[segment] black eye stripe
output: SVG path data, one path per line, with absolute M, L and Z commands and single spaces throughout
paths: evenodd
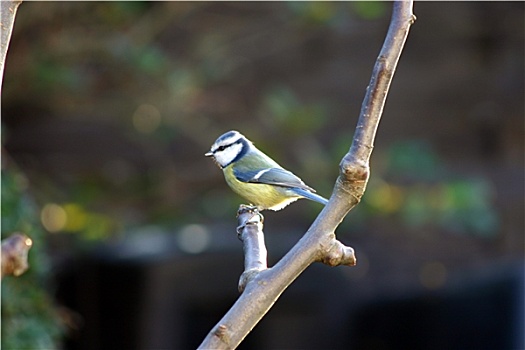
M 217 147 L 213 152 L 223 151 L 224 150 L 236 144 L 243 144 L 243 140 L 241 139 L 236 140 L 236 141 L 226 145 L 222 145 Z

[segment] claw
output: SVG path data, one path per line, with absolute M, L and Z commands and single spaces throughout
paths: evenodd
M 241 204 L 237 212 L 237 217 L 239 217 L 239 215 L 245 212 L 258 212 L 258 207 L 251 204 L 249 205 Z
M 247 225 L 255 225 L 259 222 L 251 220 L 256 216 L 259 216 L 261 224 L 262 223 L 264 222 L 264 216 L 261 214 L 256 206 L 248 206 L 242 205 L 237 214 L 237 218 L 240 215 L 241 211 L 245 211 L 243 210 L 249 211 L 253 214 L 252 215 L 248 220 L 246 220 L 244 224 L 237 227 L 236 230 L 238 237 L 240 238 L 242 232 Z
M 242 225 L 241 225 L 236 228 L 236 230 L 239 240 L 241 235 L 241 234 L 244 229 L 246 225 L 246 224 Z

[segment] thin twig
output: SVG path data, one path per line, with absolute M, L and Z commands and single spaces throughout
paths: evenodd
M 238 230 L 239 239 L 243 242 L 244 260 L 244 271 L 240 278 L 238 287 L 240 292 L 243 292 L 247 283 L 253 279 L 260 271 L 267 269 L 267 251 L 264 240 L 263 225 L 263 218 L 256 208 L 248 206 L 241 205 L 238 211 L 238 221 L 239 225 Z

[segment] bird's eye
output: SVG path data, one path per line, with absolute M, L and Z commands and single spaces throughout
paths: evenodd
M 217 151 L 222 151 L 226 149 L 226 146 L 222 146 L 218 147 Z

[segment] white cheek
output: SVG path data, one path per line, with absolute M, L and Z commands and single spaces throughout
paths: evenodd
M 220 165 L 224 167 L 231 163 L 235 158 L 241 151 L 243 146 L 242 144 L 234 144 L 222 151 L 219 151 L 214 154 L 214 156 L 216 160 Z

